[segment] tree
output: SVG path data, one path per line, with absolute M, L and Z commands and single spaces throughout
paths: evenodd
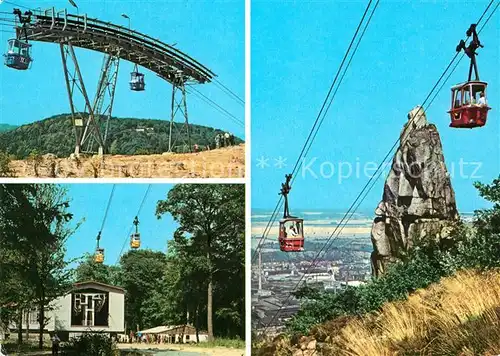
M 22 314 L 23 308 L 30 307 L 32 302 L 38 306 L 40 328 L 39 333 L 39 348 L 43 347 L 43 330 L 46 323 L 45 312 L 51 301 L 62 295 L 69 289 L 71 281 L 71 270 L 67 269 L 68 263 L 64 260 L 65 252 L 64 244 L 68 237 L 72 235 L 75 229 L 68 228 L 68 224 L 73 216 L 67 212 L 69 204 L 66 198 L 66 191 L 57 185 L 49 184 L 37 184 L 33 185 L 0 185 L 0 236 L 8 258 L 2 259 L 2 263 L 9 269 L 15 268 L 18 274 L 19 290 L 15 295 L 18 313 Z
M 191 250 L 204 255 L 206 264 L 207 325 L 209 341 L 214 339 L 213 312 L 214 277 L 219 273 L 226 272 L 233 266 L 227 262 L 233 260 L 235 255 L 242 259 L 242 235 L 244 235 L 245 219 L 245 191 L 243 185 L 236 185 L 222 184 L 218 185 L 190 184 L 176 186 L 168 192 L 167 199 L 158 202 L 156 212 L 158 218 L 169 212 L 180 225 L 176 232 L 177 240 L 183 235 L 189 242 L 186 246 L 190 246 Z M 240 279 L 241 291 L 244 295 L 244 279 Z M 238 270 L 243 270 L 243 263 L 240 259 Z
M 121 274 L 120 272 L 121 285 L 126 291 L 126 298 L 125 319 L 128 329 L 137 331 L 147 326 L 149 327 L 154 326 L 145 324 L 144 308 L 148 299 L 157 287 L 165 272 L 166 257 L 164 253 L 148 250 L 138 250 L 136 251 L 130 251 L 122 256 L 120 260 Z
M 86 253 L 82 258 L 82 260 L 76 268 L 75 271 L 75 281 L 78 282 L 90 281 L 94 281 L 116 286 L 121 285 L 120 276 L 121 271 L 119 266 L 109 266 L 104 264 L 96 263 L 94 260 L 94 255 Z
M 2 152 L 0 152 L 0 177 L 14 177 L 14 171 L 10 168 L 11 159 L 8 154 L 6 154 Z

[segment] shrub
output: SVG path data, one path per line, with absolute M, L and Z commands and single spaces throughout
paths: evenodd
M 61 348 L 61 355 L 66 356 L 74 356 L 78 355 L 93 356 L 116 356 L 116 347 L 114 341 L 107 335 L 99 333 L 91 333 L 89 334 L 84 334 L 79 337 L 70 339 L 69 342 L 63 344 Z

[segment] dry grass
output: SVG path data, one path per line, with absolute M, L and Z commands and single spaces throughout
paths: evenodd
M 318 341 L 314 355 L 384 356 L 395 355 L 461 355 L 465 356 L 482 355 L 492 356 L 500 355 L 500 268 L 486 272 L 470 271 L 462 271 L 451 277 L 443 278 L 440 282 L 415 292 L 405 301 L 387 303 L 377 312 L 367 314 L 361 317 L 345 316 L 332 320 L 312 328 L 310 337 L 295 337 L 290 339 L 283 335 L 278 336 L 271 342 L 262 342 L 255 346 L 254 354 L 258 356 L 284 355 L 297 356 L 311 355 L 308 350 L 304 351 L 304 346 L 312 338 Z
M 337 350 L 343 350 L 342 354 L 351 355 L 433 355 L 495 355 L 500 353 L 500 271 L 496 270 L 485 273 L 471 271 L 463 271 L 423 290 L 416 291 L 407 301 L 401 302 L 387 303 L 380 312 L 369 315 L 352 322 L 342 329 L 340 340 L 336 342 Z

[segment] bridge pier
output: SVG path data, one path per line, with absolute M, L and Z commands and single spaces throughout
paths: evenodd
M 180 73 L 176 73 L 175 79 L 172 83 L 171 116 L 169 134 L 169 141 L 168 152 L 173 152 L 180 138 L 183 147 L 187 147 L 187 152 L 192 152 L 192 148 L 188 115 L 186 95 L 186 78 Z M 185 132 L 187 136 L 183 137 L 183 132 Z M 178 118 L 177 123 L 173 122 Z
M 109 120 L 111 118 L 120 58 L 110 50 L 110 54 L 105 54 L 102 66 L 96 94 L 92 104 L 86 89 L 84 81 L 73 46 L 70 40 L 66 38 L 66 41 L 60 43 L 61 53 L 65 78 L 75 135 L 75 155 L 78 156 L 81 152 L 88 153 L 96 153 L 103 156 L 106 146 L 106 142 L 108 134 Z M 77 111 L 75 102 L 79 93 L 84 102 L 84 111 Z M 70 70 L 70 64 L 74 65 Z M 82 150 L 85 144 L 86 148 Z

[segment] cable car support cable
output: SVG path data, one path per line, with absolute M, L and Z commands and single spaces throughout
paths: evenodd
M 113 197 L 116 186 L 117 185 L 113 184 L 108 201 L 106 206 L 104 215 L 101 224 L 98 234 L 96 238 L 96 250 L 94 256 L 94 260 L 95 262 L 100 264 L 104 262 L 104 254 L 105 250 L 102 248 L 100 246 L 101 235 L 105 225 Z
M 337 81 L 351 50 L 351 49 L 355 42 L 359 32 L 364 22 L 366 16 L 371 6 L 373 0 L 370 0 L 367 5 L 360 21 L 352 38 L 347 50 L 339 67 L 325 99 L 320 110 L 308 135 L 297 160 L 292 171 L 292 184 L 295 179 L 295 173 L 303 156 L 310 144 L 311 139 L 314 139 L 316 127 L 320 121 L 323 113 L 328 104 L 329 99 Z M 270 230 L 271 227 L 276 219 L 277 213 L 282 203 L 283 198 L 281 195 L 271 217 L 270 222 L 266 227 L 262 236 L 260 239 L 252 258 L 252 263 L 254 263 L 258 251 L 262 243 L 265 239 Z M 377 7 L 379 0 L 373 10 L 371 16 L 368 18 L 371 20 L 373 14 Z M 363 36 L 365 32 L 363 31 Z M 365 31 L 368 24 L 368 22 Z
M 233 121 L 241 126 L 244 126 L 244 121 L 243 121 L 232 114 L 207 96 L 193 86 L 189 86 L 190 90 L 193 90 L 196 94 L 200 98 L 220 112 L 224 114 L 229 118 L 233 120 Z M 190 93 L 189 90 L 188 93 Z
M 230 89 L 226 86 L 220 81 L 216 78 L 214 78 L 214 83 L 216 83 L 222 91 L 224 91 L 236 101 L 244 106 L 245 103 L 243 99 L 242 99 Z
M 127 234 L 123 244 L 116 261 L 115 264 L 118 264 L 119 261 L 125 248 L 127 241 L 129 241 L 131 233 L 134 228 L 135 224 L 133 224 L 130 228 Z M 135 215 L 136 219 L 139 216 L 148 195 L 152 186 L 153 185 L 149 184 L 145 192 L 140 204 L 137 212 Z

